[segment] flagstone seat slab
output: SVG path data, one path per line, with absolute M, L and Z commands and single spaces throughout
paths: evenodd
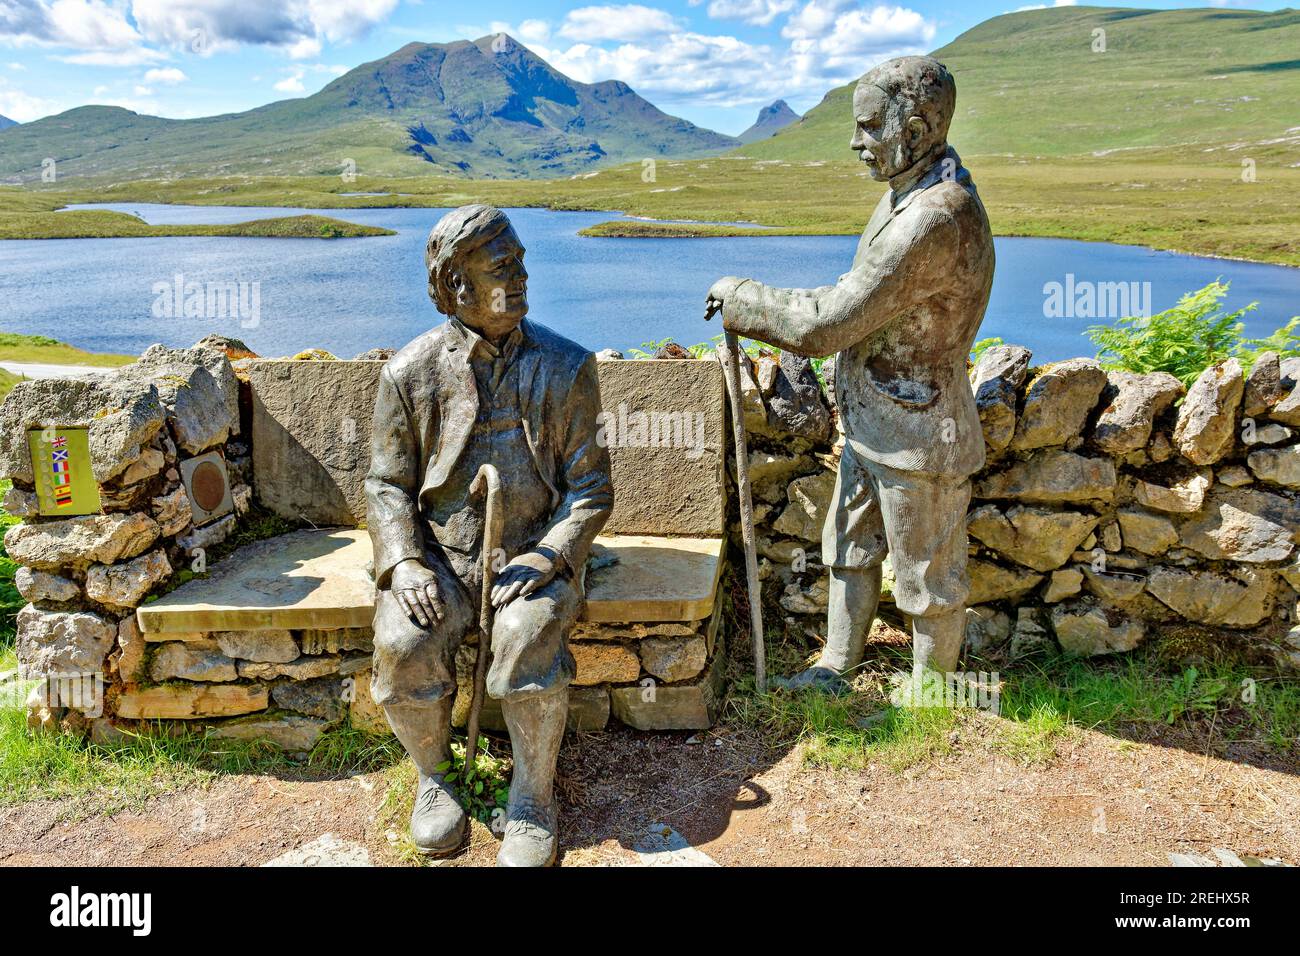
M 144 634 L 174 634 L 213 631 L 273 629 L 329 629 L 371 626 L 376 593 L 370 574 L 372 551 L 367 531 L 354 529 L 325 529 L 293 532 L 245 546 L 212 566 L 204 577 L 197 577 L 136 611 Z M 597 564 L 588 572 L 587 622 L 689 622 L 703 620 L 712 613 L 723 560 L 723 538 L 664 537 L 640 535 L 599 536 L 592 550 Z

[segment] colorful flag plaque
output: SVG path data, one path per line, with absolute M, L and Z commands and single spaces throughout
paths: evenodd
M 101 511 L 98 486 L 92 474 L 87 428 L 50 428 L 28 431 L 28 442 L 32 462 L 40 515 L 65 516 L 95 514 Z

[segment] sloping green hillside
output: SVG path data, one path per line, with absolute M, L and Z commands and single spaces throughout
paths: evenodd
M 1186 145 L 1187 160 L 1240 163 L 1240 158 L 1300 160 L 1300 11 L 1173 10 L 1165 11 L 1074 7 L 1019 12 L 987 20 L 934 53 L 955 73 L 959 101 L 950 139 L 962 153 L 1064 156 L 1092 152 Z M 744 155 L 762 159 L 819 160 L 851 158 L 851 84 L 833 90 L 800 121 L 769 139 L 741 148 Z M 1093 52 L 1094 30 L 1105 31 L 1105 52 Z M 1235 144 L 1249 144 L 1226 155 L 1205 150 Z

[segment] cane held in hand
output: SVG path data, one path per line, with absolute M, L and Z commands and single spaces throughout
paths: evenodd
M 749 477 L 747 445 L 740 382 L 740 347 L 736 333 L 724 330 L 726 384 L 729 395 L 737 469 L 737 490 L 739 498 L 742 538 L 745 561 L 757 692 L 766 693 L 765 647 L 761 611 L 761 593 L 758 573 L 751 490 Z M 721 301 L 710 298 L 706 305 L 706 321 L 721 310 Z
M 467 723 L 467 737 L 464 768 L 464 776 L 467 780 L 475 772 L 481 707 L 486 691 L 486 677 L 490 663 L 493 616 L 491 593 L 495 582 L 497 557 L 501 548 L 504 516 L 500 478 L 497 469 L 491 464 L 482 464 L 470 487 L 470 494 L 476 497 L 486 495 L 482 560 L 482 581 L 479 626 L 479 644 L 474 673 L 471 702 Z

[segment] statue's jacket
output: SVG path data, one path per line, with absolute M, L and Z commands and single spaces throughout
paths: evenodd
M 390 359 L 381 373 L 374 414 L 371 466 L 367 481 L 368 525 L 374 548 L 375 581 L 381 589 L 388 587 L 393 567 L 407 558 L 426 563 L 442 549 L 429 519 L 436 506 L 445 510 L 448 489 L 466 487 L 473 476 L 460 473 L 477 467 L 464 457 L 481 406 L 465 333 L 452 320 L 415 339 Z M 521 323 L 512 380 L 517 380 L 519 410 L 528 458 L 551 495 L 551 509 L 539 530 L 527 533 L 529 547 L 549 547 L 580 583 L 590 545 L 611 511 L 613 500 L 608 450 L 596 441 L 600 396 L 594 356 L 578 345 L 527 319 Z M 522 532 L 505 501 L 507 541 Z M 520 461 L 496 462 L 504 477 Z
M 779 289 L 748 279 L 724 299 L 723 314 L 730 328 L 795 353 L 818 356 L 839 353 L 836 363 L 836 391 L 847 440 L 861 459 L 897 469 L 954 477 L 969 476 L 984 466 L 984 445 L 980 422 L 967 375 L 967 359 L 988 302 L 994 267 L 994 248 L 987 216 L 969 175 L 954 150 L 950 149 L 912 182 L 884 194 L 859 242 L 851 269 L 835 285 L 811 289 Z

